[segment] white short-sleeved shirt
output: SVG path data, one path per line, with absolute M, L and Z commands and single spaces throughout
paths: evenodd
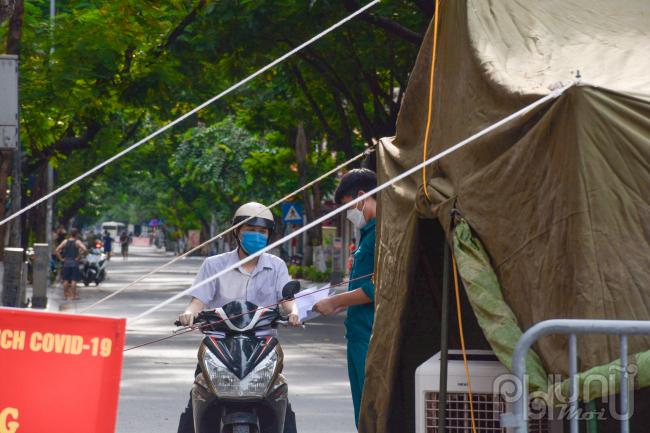
M 244 299 L 260 307 L 274 304 L 282 300 L 282 289 L 290 279 L 287 267 L 283 260 L 273 255 L 264 253 L 259 258 L 257 265 L 251 273 L 247 273 L 241 266 L 230 271 L 218 278 L 194 289 L 190 294 L 204 303 L 209 308 L 217 308 L 237 299 Z M 194 281 L 194 285 L 233 265 L 240 260 L 237 250 L 207 258 L 203 263 Z

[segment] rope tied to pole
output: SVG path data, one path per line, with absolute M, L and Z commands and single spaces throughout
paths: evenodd
M 434 23 L 432 48 L 430 74 L 429 81 L 428 104 L 425 133 L 423 145 L 423 161 L 427 160 L 427 149 L 429 138 L 432 113 L 432 104 L 435 81 L 435 72 L 437 47 L 439 12 L 440 0 L 436 0 L 435 2 Z M 431 201 L 428 193 L 426 173 L 426 166 L 422 168 L 422 181 L 424 193 L 427 201 Z
M 458 325 L 459 327 L 459 331 L 465 374 L 467 382 L 468 390 L 467 392 L 468 396 L 471 420 L 472 433 L 477 433 L 472 388 L 471 379 L 464 336 L 464 331 L 462 317 L 462 311 L 460 297 L 460 285 L 459 283 L 457 265 L 455 256 L 452 252 L 452 259 L 453 275 L 456 301 Z

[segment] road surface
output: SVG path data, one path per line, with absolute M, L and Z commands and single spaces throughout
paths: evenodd
M 285 353 L 285 375 L 289 383 L 290 399 L 297 416 L 299 433 L 355 433 L 354 417 L 347 375 L 343 316 L 332 318 L 323 318 L 310 322 L 306 329 L 281 329 L 279 337 Z M 179 415 L 187 402 L 196 363 L 196 352 L 201 335 L 192 333 L 175 337 L 165 341 L 125 352 L 116 432 L 121 433 L 175 433 Z M 92 310 L 91 314 L 125 317 L 132 317 L 183 289 L 189 287 L 201 263 L 202 258 L 188 258 L 175 264 Z M 81 301 L 74 303 L 62 303 L 61 297 L 62 288 L 51 288 L 52 307 L 64 311 L 73 313 L 125 285 L 172 258 L 149 247 L 131 247 L 131 256 L 127 262 L 116 256 L 109 263 L 108 280 L 97 287 L 81 288 Z M 174 328 L 173 322 L 189 300 L 182 299 L 127 327 L 127 348 L 169 335 Z

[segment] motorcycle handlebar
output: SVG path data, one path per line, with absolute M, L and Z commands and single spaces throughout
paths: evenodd
M 289 323 L 288 320 L 283 320 L 279 321 L 274 322 L 278 325 L 285 327 L 289 327 Z M 306 326 L 304 322 L 303 322 L 297 327 L 304 329 Z
M 205 310 L 199 312 L 194 319 L 192 325 L 195 325 L 201 323 L 207 322 L 209 317 L 208 314 L 213 311 L 211 310 Z M 178 320 L 177 319 L 174 323 L 175 326 L 185 326 Z
M 196 324 L 204 321 L 202 317 L 202 312 L 200 312 L 195 319 L 193 323 L 194 324 Z M 288 324 L 288 320 L 278 320 L 275 322 L 278 326 L 279 325 L 287 327 L 289 323 Z M 174 326 L 185 326 L 178 320 L 174 321 Z M 305 325 L 303 322 L 301 325 L 302 329 L 303 327 L 304 329 Z

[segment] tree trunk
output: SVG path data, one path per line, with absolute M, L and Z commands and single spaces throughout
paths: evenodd
M 0 0 L 0 23 L 4 22 L 4 21 L 12 16 L 14 12 L 15 4 L 15 0 Z
M 6 54 L 20 55 L 20 46 L 22 33 L 23 21 L 24 4 L 23 0 L 16 0 L 12 16 L 9 22 L 9 26 L 6 38 Z
M 87 195 L 82 193 L 70 206 L 65 209 L 61 209 L 59 217 L 59 225 L 61 225 L 67 229 L 70 225 L 73 218 L 77 215 L 78 211 L 86 205 L 87 199 Z M 60 201 L 56 203 L 61 203 Z
M 201 221 L 200 240 L 201 244 L 211 238 L 210 233 L 210 224 L 202 218 Z M 210 244 L 208 244 L 201 249 L 200 252 L 202 256 L 209 256 Z
M 28 230 L 36 236 L 34 238 L 38 244 L 46 242 L 46 221 L 47 203 L 40 204 L 28 212 L 29 216 L 28 218 L 29 222 Z M 47 165 L 40 165 L 36 172 L 37 173 L 31 195 L 32 199 L 35 200 L 47 194 Z M 22 199 L 26 202 L 25 198 Z
M 305 132 L 303 123 L 299 123 L 296 138 L 296 157 L 300 179 L 300 185 L 304 185 L 307 181 L 307 169 L 308 143 Z M 309 223 L 319 217 L 320 203 L 320 190 L 316 184 L 311 191 L 305 190 L 303 193 L 303 207 Z M 318 226 L 307 231 L 307 236 L 306 249 L 303 253 L 303 265 L 311 265 L 313 262 L 313 247 L 317 246 L 322 244 L 322 229 Z
M 297 131 L 295 145 L 296 159 L 298 167 L 300 185 L 305 185 L 307 175 L 306 170 L 307 142 L 303 123 L 299 123 Z M 303 200 L 303 208 L 306 215 L 307 222 L 311 221 L 313 217 L 311 210 L 309 193 L 306 189 L 302 194 Z M 302 265 L 307 266 L 312 263 L 312 246 L 309 241 L 305 243 L 305 248 L 303 252 Z

